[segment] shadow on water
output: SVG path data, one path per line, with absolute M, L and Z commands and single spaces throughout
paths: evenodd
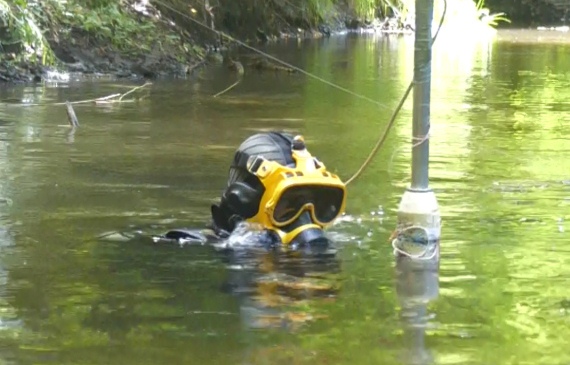
M 349 186 L 347 213 L 328 233 L 341 247 L 335 258 L 323 259 L 275 256 L 263 251 L 247 250 L 226 256 L 207 246 L 157 245 L 146 239 L 124 239 L 123 233 L 155 234 L 177 227 L 203 228 L 209 219 L 209 207 L 225 186 L 228 166 L 239 143 L 257 130 L 282 129 L 305 135 L 310 151 L 345 180 L 360 166 L 413 75 L 413 41 L 402 37 L 349 36 L 314 41 L 285 43 L 267 50 L 283 59 L 387 105 L 381 109 L 297 74 L 247 72 L 241 83 L 219 99 L 211 96 L 233 83 L 233 74 L 220 65 L 201 71 L 194 80 L 156 81 L 146 101 L 109 106 L 77 105 L 76 112 L 82 126 L 70 135 L 64 107 L 0 105 L 0 354 L 3 362 L 23 364 L 154 364 L 161 363 L 240 364 L 511 364 L 567 364 L 570 356 L 566 349 L 570 308 L 566 279 L 570 273 L 570 252 L 566 247 L 570 199 L 569 82 L 569 45 L 560 43 L 513 42 L 501 35 L 494 44 L 440 43 L 434 48 L 430 177 L 442 210 L 444 225 L 439 269 L 412 267 L 394 259 L 388 239 L 396 223 L 395 210 L 409 179 L 411 101 L 407 102 L 386 145 L 362 177 Z M 101 80 L 52 85 L 0 89 L 0 100 L 39 103 L 93 98 L 127 90 L 131 85 Z

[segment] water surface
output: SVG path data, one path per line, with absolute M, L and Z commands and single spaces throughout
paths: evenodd
M 385 107 L 380 108 L 301 75 L 247 72 L 241 84 L 217 99 L 211 96 L 233 83 L 236 76 L 221 66 L 209 67 L 192 80 L 156 81 L 143 101 L 116 105 L 76 105 L 81 127 L 71 135 L 63 106 L 0 106 L 0 356 L 2 363 L 33 364 L 569 364 L 570 320 L 568 225 L 570 202 L 570 45 L 559 42 L 520 42 L 521 37 L 542 37 L 510 32 L 491 44 L 437 42 L 433 56 L 431 155 L 431 183 L 439 200 L 444 221 L 440 270 L 407 271 L 396 265 L 388 239 L 396 224 L 395 209 L 409 181 L 411 99 L 405 104 L 392 135 L 367 171 L 349 187 L 348 215 L 330 231 L 342 247 L 337 259 L 320 262 L 275 260 L 260 253 L 230 261 L 206 247 L 156 246 L 145 240 L 124 241 L 98 238 L 113 231 L 153 233 L 180 226 L 203 227 L 209 220 L 209 206 L 223 189 L 236 145 L 259 130 L 280 129 L 304 134 L 311 151 L 346 180 L 359 167 L 383 129 L 413 74 L 413 41 L 402 37 L 346 36 L 315 41 L 293 42 L 269 49 L 275 55 L 331 81 L 381 102 Z M 0 89 L 0 100 L 46 103 L 93 98 L 127 90 L 135 84 L 100 81 Z

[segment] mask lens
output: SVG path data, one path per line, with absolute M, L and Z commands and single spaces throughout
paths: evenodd
M 273 214 L 274 220 L 278 223 L 284 223 L 292 219 L 299 211 L 303 206 L 309 202 L 312 202 L 312 189 L 308 187 L 293 187 L 284 191 L 275 208 Z
M 344 194 L 344 190 L 336 187 L 321 187 L 315 190 L 314 203 L 315 215 L 318 220 L 323 223 L 330 223 L 338 216 L 343 202 Z
M 296 186 L 286 190 L 282 195 L 274 210 L 273 217 L 276 223 L 284 223 L 292 219 L 302 208 L 306 204 L 311 203 L 314 205 L 315 215 L 318 220 L 323 223 L 329 223 L 336 218 L 340 211 L 344 195 L 344 191 L 338 187 L 318 186 Z

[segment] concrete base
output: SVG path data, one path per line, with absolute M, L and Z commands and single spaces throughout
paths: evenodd
M 439 257 L 439 243 L 441 231 L 441 218 L 437 200 L 435 194 L 431 189 L 425 190 L 414 190 L 409 188 L 405 192 L 402 198 L 397 212 L 398 222 L 394 239 L 392 243 L 396 255 L 420 259 L 427 259 Z

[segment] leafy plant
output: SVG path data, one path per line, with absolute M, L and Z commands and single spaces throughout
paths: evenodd
M 478 0 L 476 5 L 476 9 L 478 14 L 479 19 L 485 23 L 490 26 L 496 27 L 500 21 L 511 23 L 510 19 L 505 16 L 506 14 L 502 12 L 496 13 L 491 14 L 489 9 L 484 7 L 485 3 L 485 0 Z
M 377 5 L 375 0 L 354 0 L 352 5 L 357 15 L 365 19 L 369 20 L 373 19 L 376 11 Z
M 22 0 L 16 0 L 9 3 L 5 0 L 0 0 L 0 19 L 7 27 L 12 36 L 11 43 L 20 43 L 26 53 L 40 56 L 42 64 L 49 64 L 56 60 L 49 44 L 44 36 L 38 21 L 40 8 L 39 4 Z

